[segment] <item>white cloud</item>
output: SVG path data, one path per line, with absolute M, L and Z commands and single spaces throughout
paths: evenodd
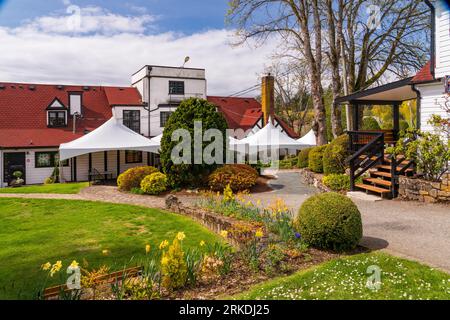
M 105 85 L 130 85 L 131 74 L 147 64 L 181 66 L 186 55 L 192 58 L 186 67 L 200 67 L 206 69 L 208 84 L 208 95 L 226 95 L 250 87 L 259 81 L 258 77 L 270 63 L 269 58 L 276 47 L 276 41 L 271 41 L 266 45 L 255 49 L 249 46 L 231 47 L 229 43 L 232 35 L 231 31 L 223 30 L 211 30 L 189 35 L 181 35 L 173 33 L 166 33 L 155 35 L 146 35 L 141 33 L 141 27 L 145 28 L 145 24 L 140 22 L 132 23 L 133 19 L 139 19 L 143 17 L 128 17 L 120 16 L 118 20 L 110 23 L 108 12 L 98 21 L 94 21 L 103 11 L 92 10 L 92 23 L 83 25 L 84 30 L 105 30 L 105 26 L 113 24 L 115 33 L 90 32 L 73 34 L 53 31 L 58 17 L 42 17 L 26 25 L 13 29 L 0 26 L 0 43 L 2 43 L 2 52 L 0 62 L 0 81 Z

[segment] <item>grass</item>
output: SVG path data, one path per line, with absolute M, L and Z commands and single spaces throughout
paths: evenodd
M 248 291 L 231 298 L 236 299 L 247 299 L 252 300 L 257 299 L 270 300 L 335 299 L 393 299 L 397 300 L 410 299 L 450 299 L 450 275 L 415 262 L 397 258 L 383 253 L 369 253 L 330 261 L 319 266 L 300 272 L 288 277 L 278 278 L 257 286 Z M 381 271 L 381 280 L 379 290 L 370 290 L 366 285 L 369 275 L 368 266 L 378 266 Z
M 80 190 L 88 186 L 90 184 L 87 182 L 81 182 L 79 183 L 62 183 L 42 185 L 33 185 L 14 188 L 0 188 L 0 193 L 7 194 L 31 194 L 35 193 L 46 194 L 76 194 L 80 192 Z
M 178 231 L 185 231 L 186 237 L 183 243 L 187 247 L 197 246 L 201 240 L 210 243 L 221 241 L 217 236 L 188 218 L 158 210 L 135 206 L 82 201 L 1 198 L 0 206 L 0 299 L 32 299 L 45 275 L 44 271 L 40 270 L 40 266 L 48 261 L 52 263 L 58 260 L 63 260 L 63 271 L 74 259 L 81 263 L 85 259 L 89 264 L 89 268 L 116 265 L 116 270 L 126 265 L 133 265 L 131 258 L 137 259 L 145 255 L 145 244 L 151 244 L 151 250 L 156 250 L 162 240 L 172 240 Z M 110 251 L 107 256 L 102 254 L 103 249 Z M 58 279 L 53 279 L 55 285 Z

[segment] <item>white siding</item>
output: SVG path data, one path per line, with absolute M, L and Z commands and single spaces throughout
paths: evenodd
M 0 150 L 0 188 L 4 187 L 3 178 L 3 151 Z
M 443 2 L 436 2 L 436 67 L 435 74 L 437 78 L 440 78 L 450 74 L 450 13 Z
M 446 115 L 440 104 L 443 105 L 445 101 L 444 94 L 444 85 L 440 83 L 430 84 L 417 86 L 417 88 L 421 93 L 421 107 L 420 114 L 421 130 L 430 132 L 434 129 L 429 125 L 428 122 L 433 114 L 444 116 Z
M 77 177 L 76 175 L 77 181 L 88 181 L 89 160 L 89 158 L 87 154 L 85 155 L 78 156 L 76 161 Z

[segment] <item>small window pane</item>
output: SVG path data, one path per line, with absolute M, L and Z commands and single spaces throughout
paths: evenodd
M 164 111 L 160 112 L 160 127 L 165 127 L 169 118 L 172 113 L 173 112 L 167 111 Z
M 126 151 L 125 155 L 126 161 L 127 164 L 134 163 L 142 163 L 142 159 L 143 155 L 141 151 Z
M 132 130 L 138 133 L 140 133 L 140 111 L 138 110 L 124 110 L 123 113 L 123 124 Z
M 57 111 L 49 111 L 48 114 L 48 125 L 51 127 L 60 127 L 65 126 L 65 116 L 66 118 L 65 112 Z
M 35 167 L 38 168 L 42 168 L 53 167 L 54 165 L 54 152 L 36 152 L 35 155 Z
M 169 94 L 178 95 L 184 95 L 185 92 L 184 83 L 183 81 L 169 81 Z

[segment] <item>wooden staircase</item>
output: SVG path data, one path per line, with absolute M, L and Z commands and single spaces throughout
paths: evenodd
M 398 156 L 396 162 L 396 172 L 393 180 L 392 169 L 393 171 L 392 161 L 389 157 L 385 157 L 381 163 L 368 170 L 370 177 L 364 178 L 362 179 L 362 183 L 356 183 L 354 188 L 370 193 L 374 193 L 381 196 L 383 198 L 392 199 L 396 194 L 395 185 L 392 185 L 398 183 L 397 179 L 399 175 L 403 175 L 408 176 L 413 175 L 414 171 L 411 167 L 412 163 L 404 158 L 403 156 Z M 360 156 L 364 158 L 366 156 Z

